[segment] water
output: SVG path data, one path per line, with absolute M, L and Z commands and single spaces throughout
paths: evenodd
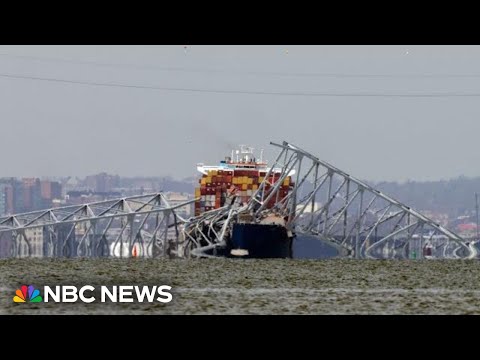
M 212 259 L 180 260 L 140 259 L 1 259 L 0 264 L 0 314 L 244 314 L 480 314 L 480 262 L 473 260 L 464 261 L 460 260 L 361 260 L 333 259 L 319 260 L 285 259 L 265 260 Z M 144 285 L 172 285 L 173 301 L 167 304 L 157 303 L 113 304 L 109 303 L 73 304 L 36 303 L 17 304 L 12 301 L 15 290 L 22 284 L 32 284 L 38 287 L 45 285 Z

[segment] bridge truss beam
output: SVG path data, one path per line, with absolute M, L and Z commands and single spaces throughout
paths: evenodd
M 313 235 L 330 242 L 350 256 L 358 258 L 420 258 L 427 256 L 438 258 L 474 258 L 477 254 L 475 247 L 459 236 L 415 210 L 362 181 L 318 158 L 297 146 L 284 141 L 280 144 L 270 143 L 280 151 L 258 188 L 247 203 L 227 202 L 225 206 L 188 219 L 179 214 L 195 200 L 171 205 L 162 193 L 128 197 L 120 199 L 56 208 L 22 214 L 0 217 L 0 242 L 5 235 L 11 237 L 11 256 L 28 256 L 32 254 L 31 229 L 41 229 L 43 240 L 43 256 L 115 256 L 119 257 L 142 256 L 206 256 L 207 249 L 214 256 L 218 248 L 224 246 L 238 215 L 257 223 L 273 213 L 284 219 L 287 228 L 291 233 Z M 294 185 L 284 198 L 280 193 L 282 184 L 290 176 L 294 176 Z M 273 179 L 274 170 L 279 178 Z M 272 199 L 276 205 L 271 208 Z
M 43 256 L 61 256 L 70 257 L 77 256 L 94 257 L 105 256 L 128 257 L 134 256 L 149 257 L 175 255 L 180 245 L 181 224 L 186 221 L 179 213 L 194 200 L 171 205 L 162 192 L 153 194 L 133 196 L 119 199 L 55 208 L 8 216 L 0 218 L 0 241 L 6 236 L 11 236 L 11 256 L 30 256 L 34 253 Z M 43 250 L 34 252 L 32 248 L 32 236 L 33 230 L 43 238 Z
M 426 247 L 434 249 L 439 246 L 449 250 L 430 255 L 434 257 L 476 257 L 476 250 L 461 237 L 417 211 L 360 180 L 320 159 L 295 145 L 286 142 L 280 143 L 270 143 L 279 149 L 279 153 L 262 183 L 249 201 L 249 208 L 259 219 L 273 211 L 284 216 L 287 221 L 287 227 L 299 234 L 315 235 L 342 247 L 352 256 L 359 258 L 364 257 L 420 258 L 424 256 Z M 268 209 L 267 205 L 271 199 L 280 199 L 279 193 L 284 180 L 295 171 L 295 187 L 287 196 L 277 202 L 273 209 Z M 272 174 L 274 168 L 281 169 L 280 179 L 273 183 Z

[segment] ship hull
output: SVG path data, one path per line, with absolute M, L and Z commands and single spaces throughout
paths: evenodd
M 292 249 L 293 237 L 289 237 L 286 229 L 283 225 L 263 224 L 238 223 L 233 226 L 231 238 L 227 243 L 226 255 L 230 257 L 259 258 L 292 258 Z

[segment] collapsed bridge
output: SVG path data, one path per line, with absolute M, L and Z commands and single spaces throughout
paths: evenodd
M 473 258 L 478 255 L 474 245 L 415 210 L 379 191 L 366 183 L 323 161 L 299 147 L 284 141 L 280 143 L 270 143 L 278 149 L 278 155 L 263 180 L 246 203 L 231 203 L 194 217 L 185 216 L 185 208 L 191 206 L 194 200 L 171 205 L 163 193 L 135 196 L 87 204 L 68 206 L 0 217 L 0 242 L 8 242 L 11 257 L 32 256 L 33 250 L 32 233 L 41 233 L 43 239 L 41 255 L 49 257 L 166 257 L 215 256 L 215 250 L 223 246 L 228 239 L 231 228 L 240 216 L 248 216 L 258 223 L 272 214 L 284 220 L 284 225 L 291 234 L 315 236 L 337 247 L 343 255 L 360 258 Z M 285 196 L 280 196 L 282 181 L 294 172 L 296 179 L 294 189 Z M 277 181 L 271 182 L 269 176 L 274 169 L 280 173 Z M 266 206 L 274 201 L 274 206 Z

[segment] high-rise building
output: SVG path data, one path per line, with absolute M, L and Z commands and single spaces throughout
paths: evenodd
M 40 193 L 42 200 L 43 204 L 42 204 L 44 208 L 48 208 L 53 206 L 53 199 L 62 199 L 62 186 L 59 182 L 46 180 L 42 180 L 40 183 Z
M 1 183 L 0 184 L 0 216 L 2 216 L 6 214 L 7 213 L 6 194 L 6 187 L 9 185 Z
M 17 209 L 23 210 L 23 200 L 21 197 L 21 190 L 20 183 L 14 178 L 1 178 L 0 183 L 4 197 L 4 203 L 3 208 L 4 214 L 12 214 L 19 211 Z
M 23 206 L 25 212 L 38 210 L 42 208 L 41 188 L 40 184 L 40 180 L 37 178 L 22 178 L 22 184 Z

